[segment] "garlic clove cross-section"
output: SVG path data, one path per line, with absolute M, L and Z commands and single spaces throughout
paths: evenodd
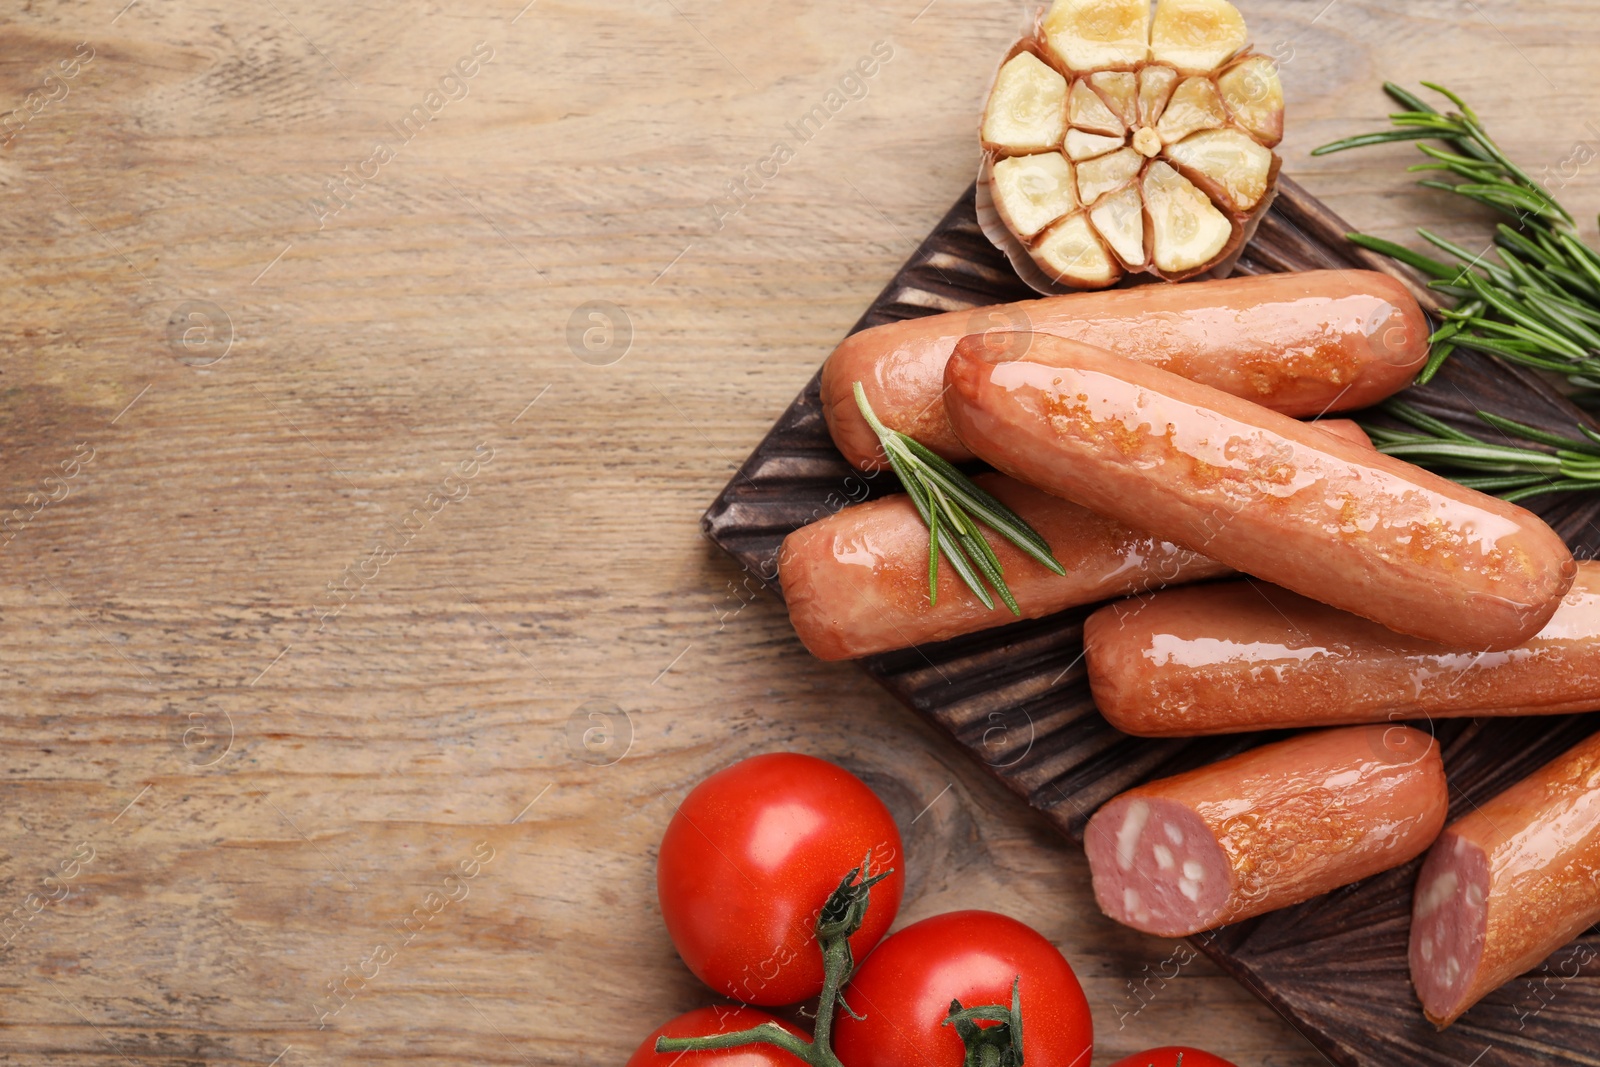
M 1008 60 L 1002 68 L 990 96 L 983 121 L 982 138 L 984 147 L 1008 154 L 1045 151 L 1060 146 L 1066 130 L 1066 79 L 1033 54 L 1023 51 Z
M 1068 99 L 1068 120 L 1072 128 L 1098 134 L 1114 136 L 1120 140 L 1126 132 L 1126 125 L 1107 105 L 1100 95 L 1096 93 L 1087 80 L 1081 79 L 1074 83 Z
M 1029 238 L 1079 206 L 1071 164 L 1058 151 L 1028 156 L 1006 158 L 995 163 L 993 174 L 995 206 L 1013 232 Z
M 1056 0 L 1044 20 L 1043 29 L 1047 45 L 1068 71 L 1095 71 L 1109 69 L 1129 69 L 1147 59 L 1149 32 L 1149 0 Z
M 1163 0 L 1157 7 L 1150 33 L 1150 58 L 1155 62 L 1174 67 L 1182 71 L 1212 72 L 1246 44 L 1246 28 L 1242 15 L 1227 0 Z
M 1152 233 L 1152 260 L 1159 270 L 1181 274 L 1207 262 L 1222 252 L 1232 236 L 1232 223 L 1205 194 L 1164 161 L 1157 160 L 1148 167 L 1142 180 L 1143 203 L 1150 216 Z
M 1275 64 L 1267 56 L 1246 56 L 1230 67 L 1216 80 L 1224 103 L 1233 121 L 1267 149 L 1275 146 L 1282 140 L 1283 128 L 1284 99 Z
M 1145 161 L 1133 148 L 1123 147 L 1113 152 L 1079 163 L 1076 168 L 1078 194 L 1081 202 L 1092 204 L 1105 194 L 1128 184 L 1141 170 Z
M 1154 127 L 1164 111 L 1178 81 L 1178 72 L 1168 67 L 1156 65 L 1146 67 L 1138 73 L 1139 95 L 1139 121 L 1143 127 Z
M 1098 94 L 1124 127 L 1136 127 L 1139 122 L 1139 96 L 1138 75 L 1133 72 L 1103 71 L 1090 75 L 1085 82 Z
M 1169 160 L 1195 179 L 1213 199 L 1224 206 L 1241 213 L 1251 211 L 1266 193 L 1270 177 L 1272 153 L 1240 131 L 1232 129 L 1199 131 L 1168 147 L 1166 155 Z
M 1018 43 L 997 74 L 981 124 L 985 162 L 980 177 L 980 219 L 987 235 L 1010 256 L 1029 284 L 1045 292 L 1112 285 L 1130 272 L 1174 281 L 1227 268 L 1273 198 L 1279 162 L 1272 150 L 1283 138 L 1284 99 L 1276 67 L 1269 57 L 1248 53 L 1245 20 L 1228 0 L 1156 0 L 1153 10 L 1148 0 L 1055 0 L 1030 37 Z
M 1068 130 L 1065 140 L 1066 155 L 1075 161 L 1088 160 L 1118 149 L 1124 142 L 1123 138 L 1112 135 L 1095 134 L 1076 129 Z
M 1036 259 L 1058 277 L 1076 282 L 1083 288 L 1103 288 L 1115 282 L 1123 275 L 1116 261 L 1106 250 L 1082 213 L 1074 213 L 1054 224 L 1042 234 L 1036 246 Z
M 1213 81 L 1200 77 L 1191 77 L 1183 80 L 1173 93 L 1155 129 L 1162 143 L 1169 144 L 1183 139 L 1198 130 L 1221 128 L 1228 120 L 1220 93 Z
M 1094 228 L 1123 264 L 1131 269 L 1141 269 L 1146 263 L 1144 243 L 1144 208 L 1139 189 L 1132 184 L 1115 193 L 1104 197 L 1088 212 Z

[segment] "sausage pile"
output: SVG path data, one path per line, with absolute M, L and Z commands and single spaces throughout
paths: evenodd
M 840 451 L 862 470 L 881 468 L 885 459 L 851 392 L 858 381 L 881 421 L 952 461 L 981 459 L 997 470 L 976 480 L 1044 537 L 1066 574 L 1052 574 L 1000 539 L 989 538 L 1024 618 L 1114 599 L 1089 616 L 1083 631 L 1091 691 L 1109 722 L 1131 735 L 1161 737 L 1320 727 L 1221 762 L 1138 787 L 1109 801 L 1089 820 L 1086 845 L 1098 904 L 1115 920 L 1161 937 L 1193 934 L 1305 900 L 1428 854 L 1417 885 L 1409 953 L 1413 980 L 1427 1018 L 1442 1026 L 1600 918 L 1600 734 L 1447 828 L 1445 773 L 1436 741 L 1401 720 L 1584 711 L 1600 708 L 1600 563 L 1577 564 L 1560 538 L 1534 514 L 1375 451 L 1355 424 L 1321 415 L 1368 406 L 1405 387 L 1427 356 L 1427 321 L 1411 296 L 1387 275 L 1331 270 L 1069 295 L 879 326 L 852 336 L 832 354 L 822 374 L 824 413 Z M 951 579 L 929 603 L 928 531 L 906 496 L 889 496 L 842 510 L 787 537 L 778 570 L 797 634 L 819 658 L 846 659 L 953 637 L 1012 621 Z

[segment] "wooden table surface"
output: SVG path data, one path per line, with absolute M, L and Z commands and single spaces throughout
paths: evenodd
M 815 663 L 796 643 L 780 607 L 698 536 L 697 515 L 888 277 L 975 173 L 975 115 L 993 68 L 1023 22 L 1020 5 L 958 0 L 880 3 L 665 0 L 466 3 L 45 1 L 11 6 L 0 29 L 0 442 L 0 939 L 0 1062 L 36 1064 L 614 1064 L 657 1022 L 709 999 L 673 954 L 654 897 L 654 853 L 674 800 L 709 771 L 755 752 L 797 748 L 842 762 L 882 792 L 908 838 L 906 922 L 955 907 L 993 907 L 1038 926 L 1071 957 L 1095 1011 L 1101 1063 L 1149 1045 L 1187 1040 L 1252 1066 L 1297 1067 L 1322 1060 L 1283 1020 L 1181 946 L 1117 928 L 1093 909 L 1083 858 L 941 736 L 844 665 Z M 1280 59 L 1290 110 L 1284 168 L 1352 221 L 1391 237 L 1423 223 L 1482 247 L 1484 218 L 1405 183 L 1406 145 L 1311 160 L 1309 147 L 1381 122 L 1380 79 L 1439 79 L 1468 96 L 1514 156 L 1556 185 L 1591 237 L 1600 197 L 1600 17 L 1589 3 L 1483 1 L 1245 0 L 1255 43 Z

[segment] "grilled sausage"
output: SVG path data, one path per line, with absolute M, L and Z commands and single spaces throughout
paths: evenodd
M 898 494 L 852 506 L 797 530 L 785 539 L 779 558 L 780 579 L 794 628 L 811 653 L 825 660 L 845 659 L 942 640 L 1017 620 L 1002 603 L 986 609 L 942 557 L 939 565 L 937 605 L 928 603 L 928 532 L 908 495 Z M 977 476 L 976 483 L 1009 507 L 1044 537 L 1068 573 L 1058 577 L 997 536 L 986 533 L 1024 618 L 1034 618 L 1105 598 L 1230 573 L 1222 565 L 1001 475 Z
M 1600 919 L 1600 737 L 1597 733 L 1530 776 L 1450 825 L 1430 850 L 1416 883 L 1409 949 L 1410 974 L 1428 1020 L 1443 1029 L 1484 996 L 1544 959 Z
M 1575 583 L 1542 631 L 1523 645 L 1497 652 L 1460 651 L 1400 635 L 1376 624 L 1262 582 L 1233 582 L 1165 592 L 1104 607 L 1085 620 L 1084 635 L 1088 673 L 1096 704 L 1115 728 L 1138 736 L 1187 736 L 1264 729 L 1378 722 L 1424 718 L 1550 714 L 1600 709 L 1600 562 L 1580 562 Z
M 927 597 L 926 529 L 907 495 L 897 494 L 846 508 L 790 534 L 779 553 L 779 573 L 794 629 L 811 652 L 824 660 L 846 659 L 943 640 L 1018 620 L 1002 604 L 987 609 L 942 562 L 937 606 Z M 1100 600 L 1230 573 L 1225 567 L 1001 475 L 988 473 L 974 480 L 1040 532 L 1069 573 L 1055 576 L 998 538 L 989 538 L 1005 568 L 1005 578 L 1025 618 L 1033 618 Z M 1370 441 L 1355 421 L 1323 418 L 1314 424 L 1321 430 L 1370 447 Z
M 1428 735 L 1408 727 L 1370 726 L 1314 732 L 1263 746 L 1215 764 L 1133 788 L 1108 802 L 1088 822 L 1085 842 L 1096 900 L 1106 916 L 1139 930 L 1164 937 L 1185 936 L 1291 905 L 1406 862 L 1423 852 L 1436 837 L 1446 818 L 1447 790 L 1437 743 Z
M 878 418 L 954 461 L 972 458 L 951 428 L 939 402 L 945 364 L 960 337 L 997 329 L 1030 330 L 1085 342 L 1213 386 L 1297 417 L 1365 407 L 1404 388 L 1426 359 L 1428 324 L 1414 298 L 1396 280 L 1375 271 L 1332 270 L 1256 276 L 1065 295 L 879 325 L 852 335 L 840 344 L 823 367 L 821 386 L 824 413 L 837 447 L 852 463 L 867 471 L 885 466 L 877 439 L 855 405 L 853 383 L 859 380 Z
M 1071 341 L 1035 333 L 996 347 L 977 336 L 960 341 L 946 368 L 946 407 L 958 435 L 979 457 L 1017 478 L 1259 577 L 1405 633 L 1458 648 L 1502 649 L 1521 644 L 1544 627 L 1573 580 L 1576 565 L 1561 538 L 1532 513 L 1199 383 Z

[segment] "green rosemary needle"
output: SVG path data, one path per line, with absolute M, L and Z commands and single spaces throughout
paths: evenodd
M 1451 101 L 1460 111 L 1444 114 L 1400 87 L 1386 81 L 1383 89 L 1405 110 L 1389 115 L 1393 129 L 1343 139 L 1314 149 L 1312 156 L 1398 140 L 1433 140 L 1446 146 L 1417 145 L 1429 161 L 1410 167 L 1411 171 L 1451 175 L 1463 181 L 1419 180 L 1421 186 L 1447 191 L 1493 208 L 1514 222 L 1498 224 L 1492 248 L 1500 262 L 1487 259 L 1489 248 L 1477 255 L 1421 228 L 1417 234 L 1458 262 L 1439 260 L 1388 241 L 1358 233 L 1347 235 L 1352 242 L 1405 263 L 1430 277 L 1429 287 L 1458 302 L 1442 314 L 1445 324 L 1430 336 L 1430 356 L 1417 381 L 1426 384 L 1455 350 L 1471 348 L 1518 364 L 1565 375 L 1580 392 L 1579 403 L 1600 403 L 1600 254 L 1577 239 L 1572 215 L 1550 193 L 1510 159 L 1487 134 L 1479 117 L 1460 97 L 1435 83 L 1422 83 Z
M 936 605 L 938 562 L 941 554 L 985 606 L 992 609 L 995 604 L 984 583 L 992 587 L 1013 614 L 1022 614 L 1004 580 L 1001 564 L 976 524 L 981 521 L 1030 557 L 1059 576 L 1066 573 L 1043 538 L 1009 508 L 974 484 L 964 473 L 908 435 L 884 426 L 870 406 L 860 382 L 855 382 L 853 395 L 864 418 L 876 433 L 891 466 L 929 530 L 929 602 Z
M 1549 452 L 1514 445 L 1489 443 L 1459 430 L 1402 401 L 1390 399 L 1380 410 L 1415 429 L 1416 433 L 1370 424 L 1362 425 L 1379 451 L 1422 465 L 1446 470 L 1458 484 L 1500 496 L 1511 502 L 1546 493 L 1600 489 L 1600 435 L 1581 425 L 1579 439 L 1556 434 L 1484 411 L 1476 413 L 1489 427 L 1554 449 Z

